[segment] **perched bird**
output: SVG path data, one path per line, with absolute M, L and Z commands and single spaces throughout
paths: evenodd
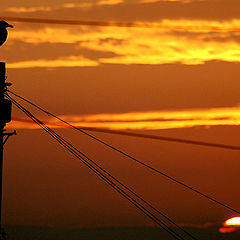
M 7 23 L 7 22 L 3 20 L 1 21 L 0 22 L 0 46 L 6 41 L 8 33 L 6 28 L 9 27 L 13 28 L 13 26 Z

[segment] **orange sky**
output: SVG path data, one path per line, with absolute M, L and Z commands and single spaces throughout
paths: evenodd
M 93 21 L 104 21 L 161 24 L 163 28 L 128 28 L 21 23 L 9 22 L 16 27 L 10 30 L 8 42 L 0 48 L 1 61 L 7 61 L 8 81 L 13 83 L 11 90 L 22 95 L 50 111 L 63 117 L 73 123 L 96 127 L 108 127 L 112 129 L 129 129 L 140 132 L 152 133 L 167 136 L 238 145 L 238 137 L 240 118 L 239 104 L 240 74 L 240 35 L 239 0 L 178 0 L 174 1 L 162 0 L 98 0 L 70 1 L 64 0 L 42 1 L 13 1 L 3 2 L 0 16 L 28 17 Z M 4 197 L 4 223 L 9 224 L 25 224 L 55 226 L 111 226 L 150 225 L 148 221 L 124 200 L 98 179 L 38 129 L 33 129 L 32 125 L 12 121 L 8 128 L 18 128 L 18 135 L 10 140 L 5 148 Z M 238 189 L 240 164 L 238 160 L 239 152 L 131 138 L 97 133 L 96 135 L 148 163 L 238 209 L 240 195 Z M 197 224 L 220 223 L 231 217 L 232 213 L 214 205 L 157 176 L 82 136 L 68 129 L 57 129 L 76 145 L 104 166 L 179 223 L 184 224 Z M 14 108 L 12 117 L 23 118 L 22 114 Z M 53 120 L 41 115 L 47 121 Z

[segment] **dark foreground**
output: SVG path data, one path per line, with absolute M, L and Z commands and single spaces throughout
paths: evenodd
M 170 240 L 175 239 L 164 232 L 161 229 L 152 227 L 113 227 L 109 228 L 77 229 L 68 229 L 54 228 L 42 227 L 20 226 L 6 226 L 5 231 L 7 232 L 8 240 L 62 240 L 128 240 Z M 193 234 L 197 239 L 202 240 L 240 240 L 240 231 L 231 233 L 223 234 L 218 232 L 219 227 L 210 227 L 206 228 L 184 228 Z

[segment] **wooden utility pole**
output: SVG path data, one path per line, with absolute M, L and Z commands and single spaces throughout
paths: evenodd
M 6 239 L 6 236 L 2 228 L 2 190 L 3 186 L 2 182 L 3 176 L 3 147 L 7 140 L 10 136 L 16 134 L 16 131 L 15 131 L 11 133 L 5 133 L 5 129 L 4 128 L 6 125 L 6 123 L 11 121 L 11 101 L 7 100 L 4 96 L 6 91 L 7 86 L 10 86 L 11 84 L 5 82 L 6 78 L 6 67 L 4 62 L 0 62 L 0 229 L 0 240 L 5 239 Z M 4 136 L 7 136 L 5 140 L 4 141 Z
M 4 114 L 1 108 L 0 130 L 0 168 L 0 225 L 2 228 L 2 182 L 3 164 L 3 153 L 4 129 L 6 123 L 4 120 Z M 5 79 L 5 71 L 6 73 L 5 67 L 5 63 L 1 62 L 0 65 L 0 100 L 1 106 L 3 106 L 4 98 Z

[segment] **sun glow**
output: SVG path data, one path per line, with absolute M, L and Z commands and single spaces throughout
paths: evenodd
M 235 217 L 231 218 L 227 220 L 223 223 L 223 228 L 222 226 L 219 230 L 219 232 L 224 233 L 228 233 L 233 232 L 239 230 L 240 226 L 240 217 Z
M 240 217 L 233 217 L 235 218 L 228 219 L 228 220 L 224 222 L 224 226 L 240 226 Z

